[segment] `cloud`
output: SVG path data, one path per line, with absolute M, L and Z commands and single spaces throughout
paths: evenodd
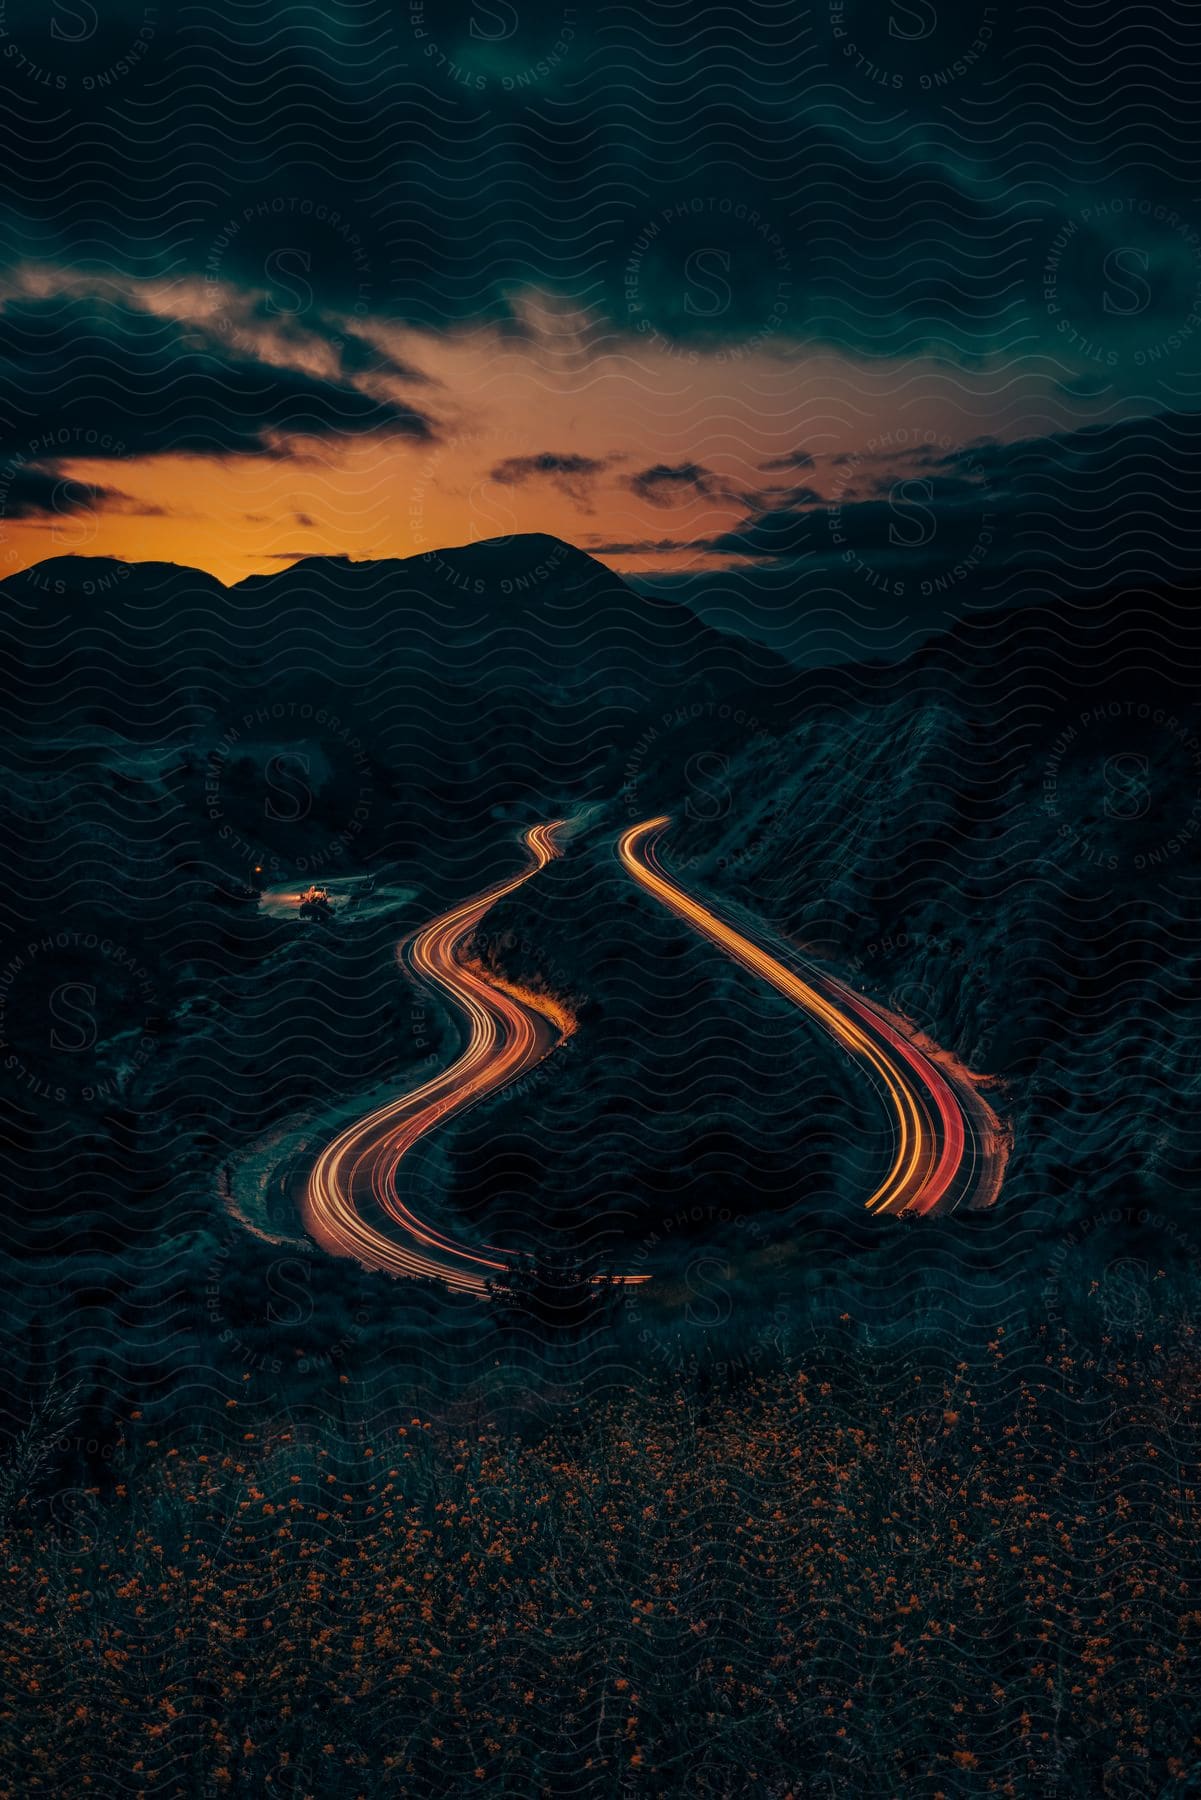
M 7 522 L 64 520 L 84 513 L 105 511 L 131 517 L 167 517 L 168 508 L 100 482 L 84 480 L 67 473 L 65 466 L 53 458 L 30 460 L 15 455 L 0 461 L 0 519 Z
M 596 481 L 616 459 L 547 451 L 529 455 L 519 455 L 506 458 L 491 469 L 490 478 L 502 486 L 522 486 L 537 480 L 546 480 L 586 510 L 591 510 L 591 492 Z
M 659 508 L 669 507 L 679 496 L 689 494 L 709 498 L 716 492 L 715 478 L 709 469 L 695 462 L 675 464 L 658 463 L 627 478 L 626 487 L 639 498 Z
M 705 548 L 713 555 L 733 557 L 797 558 L 813 551 L 819 542 L 819 531 L 823 521 L 813 509 L 792 505 L 756 505 L 739 524 L 707 541 Z
M 962 446 L 832 458 L 826 496 L 811 489 L 763 490 L 753 497 L 739 523 L 693 547 L 770 573 L 814 576 L 837 586 L 845 579 L 892 594 L 1014 595 L 1086 593 L 1118 581 L 1189 581 L 1201 548 L 1193 498 L 1201 478 L 1201 413 L 1165 411 L 1122 421 L 1010 442 L 983 440 Z
M 768 487 L 748 497 L 745 515 L 735 526 L 707 541 L 705 548 L 716 556 L 782 561 L 806 559 L 835 563 L 853 560 L 889 568 L 895 563 L 912 571 L 927 547 L 932 565 L 966 552 L 986 528 L 991 536 L 998 503 L 998 467 L 984 464 L 978 452 L 925 447 L 832 458 L 831 483 L 825 496 L 812 486 Z
M 53 461 L 32 465 L 16 458 L 0 464 L 0 517 L 10 521 L 65 517 L 130 499 L 119 490 L 68 478 Z
M 1130 331 L 1187 316 L 1197 282 L 1191 245 L 1168 223 L 1134 217 L 1133 236 L 1103 209 L 1146 201 L 1190 219 L 1193 179 L 1179 139 L 1196 73 L 1172 29 L 1149 29 L 1146 8 L 1083 8 L 1065 35 L 1055 9 L 940 5 L 937 30 L 918 28 L 923 0 L 893 32 L 886 7 L 817 6 L 799 36 L 793 8 L 707 11 L 704 69 L 696 68 L 695 23 L 684 8 L 592 17 L 557 0 L 523 0 L 504 39 L 467 29 L 464 7 L 316 8 L 287 1 L 275 8 L 147 7 L 137 0 L 76 9 L 99 19 L 92 31 L 58 30 L 60 9 L 41 0 L 8 0 L 5 49 L 19 127 L 4 196 L 5 241 L 14 257 L 219 280 L 245 295 L 260 295 L 284 257 L 284 282 L 336 317 L 394 318 L 434 331 L 482 321 L 519 331 L 523 298 L 533 291 L 569 297 L 630 339 L 705 352 L 827 342 L 880 355 L 981 356 L 1068 345 L 1044 305 L 1044 264 L 1056 256 L 1057 303 L 1087 341 L 1100 308 L 1106 257 L 1128 243 L 1151 267 L 1125 256 L 1112 299 L 1136 307 L 1143 273 L 1152 297 Z M 1134 68 L 1157 101 L 1131 134 L 1091 93 L 1095 68 Z M 953 126 L 983 105 L 993 125 L 966 138 Z M 1104 195 L 1075 190 L 1081 171 L 1107 170 Z M 598 204 L 597 170 L 611 169 L 619 205 Z M 696 79 L 682 130 L 679 85 Z M 1074 223 L 1077 231 L 1061 257 L 1054 243 Z M 1022 156 L 1035 146 L 1036 191 Z M 362 350 L 347 343 L 347 375 Z
M 212 456 L 285 454 L 289 440 L 379 434 L 426 440 L 436 435 L 432 419 L 406 403 L 372 399 L 353 386 L 230 351 L 197 326 L 151 314 L 128 303 L 91 295 L 7 299 L 0 307 L 0 452 L 33 462 L 190 454 Z
M 1040 585 L 1086 591 L 1117 581 L 1185 581 L 1192 587 L 1201 541 L 1195 498 L 1201 479 L 1201 413 L 1166 409 L 1150 415 L 1006 444 L 993 442 L 965 446 L 944 457 L 946 472 L 985 482 L 999 501 L 1003 525 L 1026 569 L 1039 571 Z
M 311 547 L 298 547 L 289 549 L 264 553 L 265 560 L 284 563 L 311 562 L 352 567 L 356 559 L 352 558 L 344 553 L 328 553 L 314 552 Z M 258 579 L 252 576 L 251 580 Z
M 863 456 L 865 498 L 770 509 L 763 494 L 735 528 L 693 546 L 691 567 L 628 577 L 639 589 L 687 604 L 720 629 L 747 633 L 800 663 L 816 666 L 864 656 L 891 659 L 935 630 L 987 608 L 1070 603 L 1087 637 L 1103 595 L 1121 591 L 1124 605 L 1159 610 L 1169 589 L 1179 610 L 1164 613 L 1164 631 L 1181 630 L 1192 609 L 1201 533 L 1194 497 L 1201 479 L 1201 414 L 1167 411 L 1114 423 L 1009 442 L 988 440 L 932 454 L 916 474 L 934 485 L 879 498 L 879 466 Z M 822 470 L 839 471 L 823 457 Z
M 587 542 L 588 553 L 600 558 L 657 555 L 679 556 L 682 549 L 686 551 L 691 547 L 674 538 L 606 541 L 599 537 L 595 537 Z
M 426 387 L 439 385 L 435 380 L 410 362 L 401 360 L 361 334 L 345 328 L 337 318 L 331 316 L 320 321 L 319 326 L 337 351 L 342 373 L 348 377 L 359 375 L 385 376 L 409 385 Z
M 243 288 L 228 282 L 206 285 L 203 307 L 195 306 L 190 321 L 221 343 L 224 353 L 245 356 L 271 364 L 305 368 L 356 385 L 390 383 L 423 388 L 440 388 L 441 382 L 383 344 L 365 328 L 369 323 L 360 302 L 352 325 L 345 316 L 318 304 L 312 282 L 318 274 L 306 251 L 293 250 L 288 261 L 267 256 L 263 288 Z M 284 270 L 305 269 L 309 274 L 290 278 Z M 71 278 L 64 274 L 64 288 Z M 301 280 L 303 289 L 292 284 Z

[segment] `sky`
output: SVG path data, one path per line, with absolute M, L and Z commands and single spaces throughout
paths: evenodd
M 386 558 L 519 531 L 555 532 L 653 587 L 685 593 L 719 619 L 795 635 L 797 584 L 890 641 L 926 614 L 931 580 L 978 595 L 1043 556 L 1036 513 L 1091 504 L 1097 453 L 1163 490 L 1165 447 L 1189 441 L 1201 380 L 1201 231 L 1193 118 L 1201 64 L 1201 20 L 1195 7 L 1098 4 L 1004 7 L 975 0 L 745 0 L 738 8 L 673 0 L 582 8 L 522 0 L 349 0 L 319 5 L 220 0 L 209 7 L 7 0 L 0 7 L 5 183 L 0 192 L 0 573 L 69 552 L 193 563 L 231 582 L 313 553 Z

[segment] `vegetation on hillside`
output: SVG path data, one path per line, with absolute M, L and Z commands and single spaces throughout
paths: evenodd
M 541 1430 L 516 1433 L 465 1407 L 423 1416 L 345 1380 L 337 1414 L 258 1422 L 253 1378 L 222 1421 L 168 1447 L 132 1421 L 108 1482 L 11 1506 L 0 1556 L 0 1795 L 64 1792 L 350 1796 L 385 1794 L 744 1794 L 1086 1795 L 1175 1792 L 1201 1757 L 1196 1676 L 1201 1610 L 1195 1495 L 1201 1476 L 1197 1361 L 1165 1346 L 1141 1369 L 1044 1332 L 1013 1345 L 1003 1331 L 955 1351 L 898 1358 L 873 1351 L 849 1318 L 824 1347 L 729 1383 L 647 1376 L 605 1400 L 576 1393 Z

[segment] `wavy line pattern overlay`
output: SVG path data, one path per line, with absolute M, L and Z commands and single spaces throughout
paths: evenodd
M 0 1 L 0 1164 L 8 1192 L 0 1241 L 0 1796 L 691 1796 L 1189 1796 L 1200 1788 L 1201 853 L 1201 189 L 1201 16 L 1189 1 L 601 0 Z

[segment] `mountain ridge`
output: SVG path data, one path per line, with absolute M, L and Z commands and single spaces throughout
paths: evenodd
M 541 560 L 551 557 L 602 572 L 626 586 L 624 579 L 605 562 L 566 540 L 549 533 L 533 532 L 442 546 L 405 556 L 353 557 L 347 552 L 314 553 L 297 557 L 272 570 L 255 570 L 231 583 L 195 565 L 157 558 L 141 559 L 73 552 L 49 557 L 0 577 L 0 591 L 14 583 L 53 573 L 58 580 L 76 574 L 85 579 L 97 579 L 108 572 L 160 570 L 170 576 L 189 576 L 229 593 L 270 584 L 300 572 L 313 575 L 369 570 L 413 570 L 443 560 L 486 566 L 512 545 L 535 552 Z

